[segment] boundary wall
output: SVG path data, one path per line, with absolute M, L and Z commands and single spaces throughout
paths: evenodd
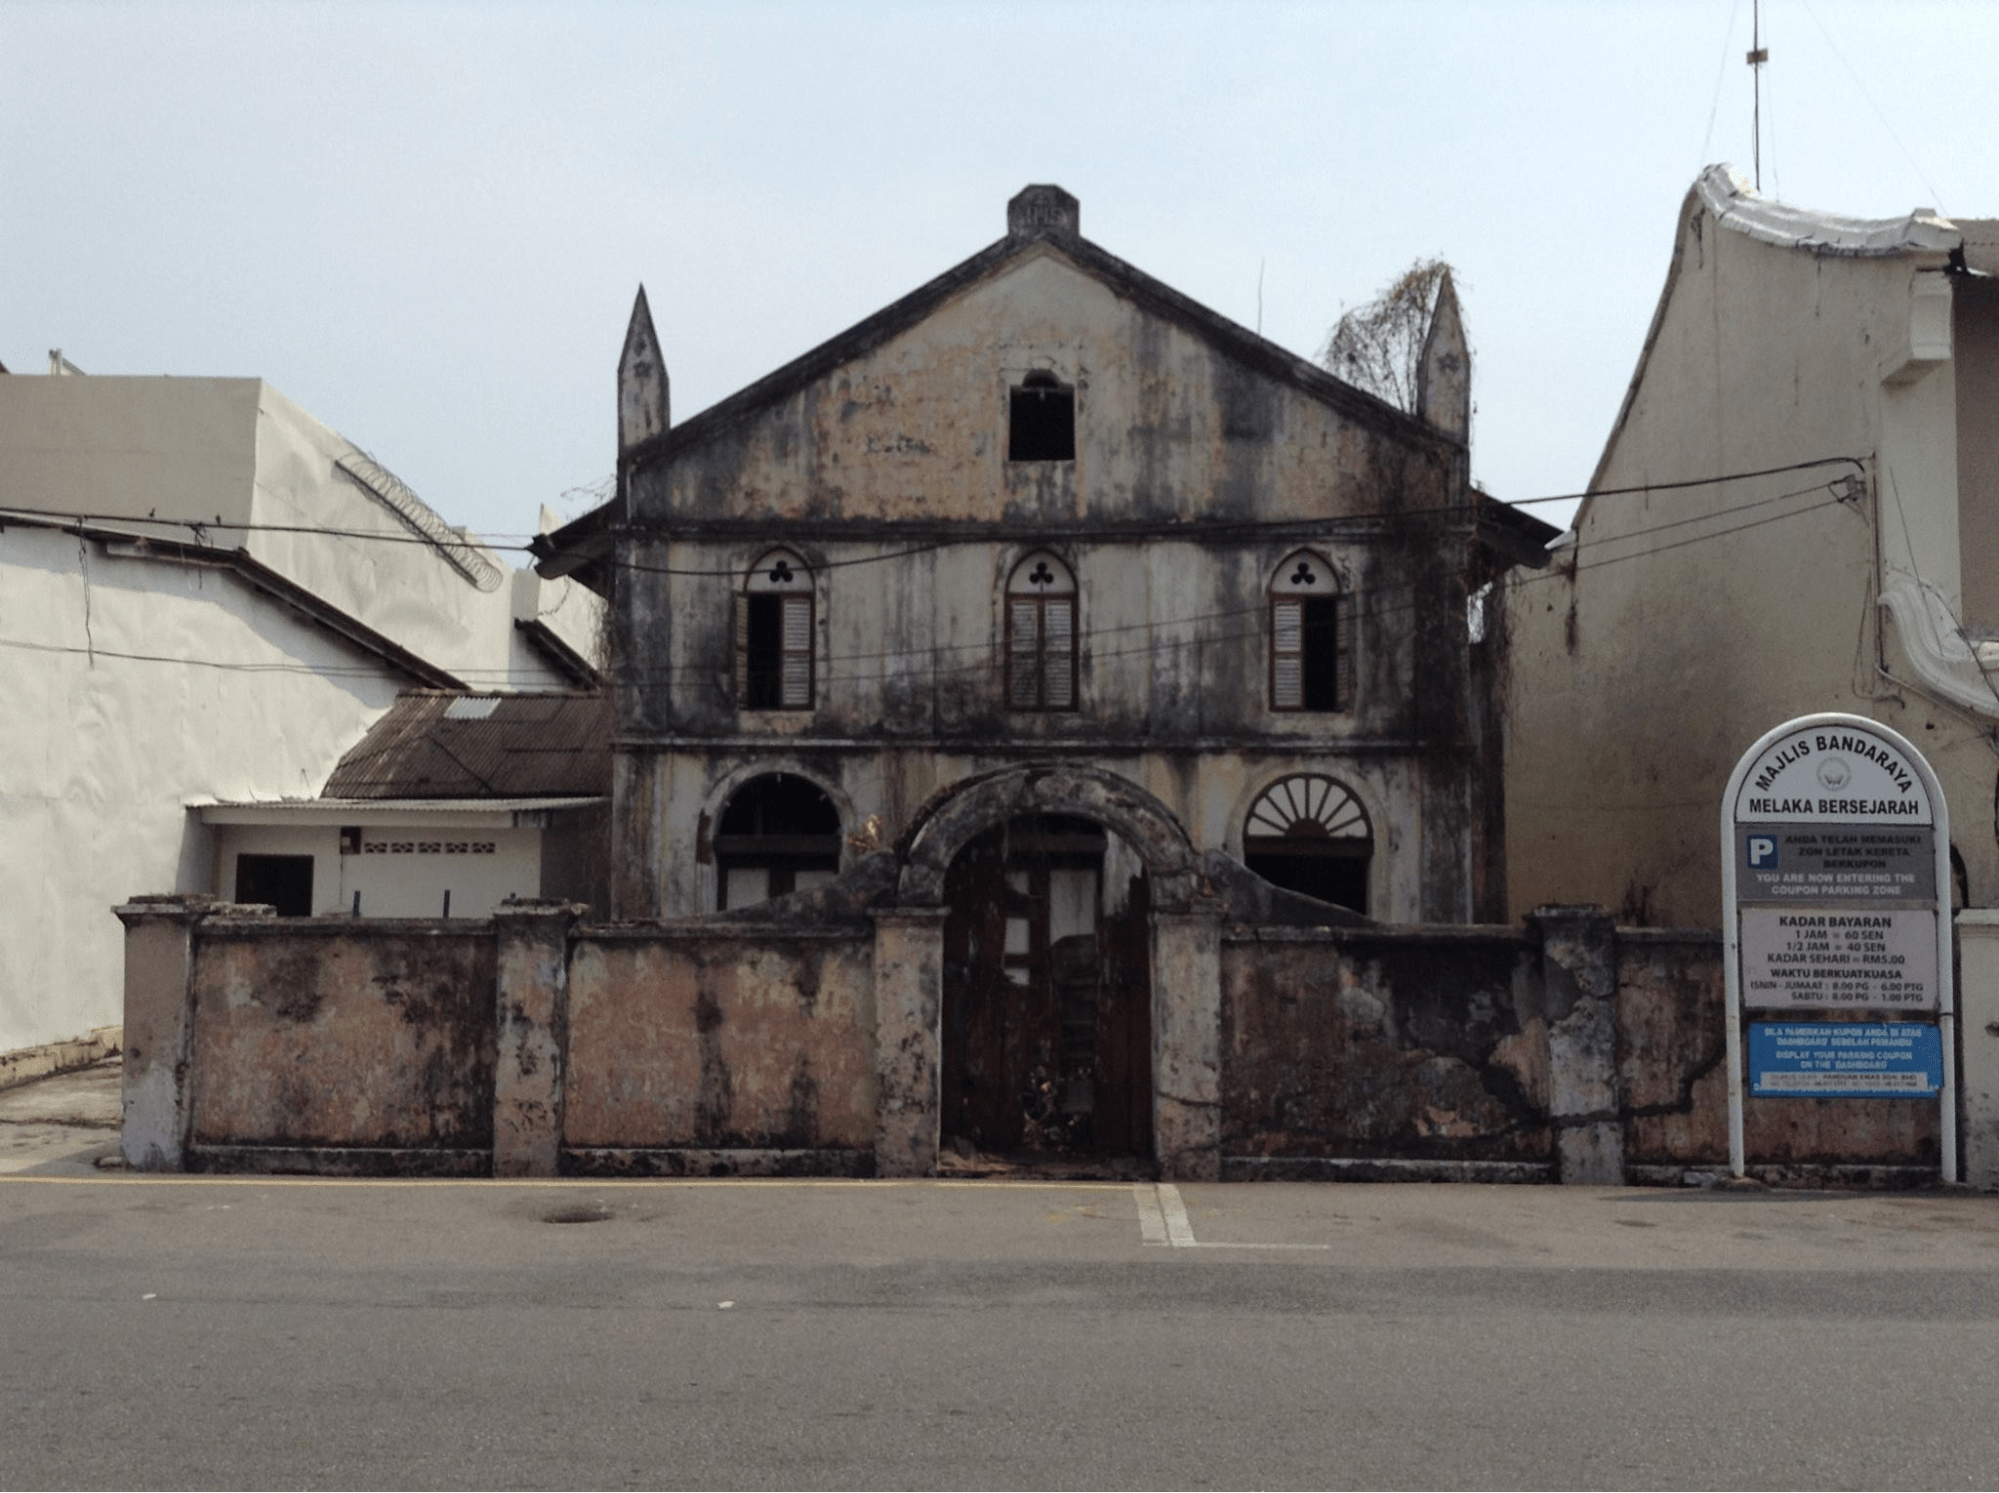
M 471 1176 L 930 1176 L 938 1171 L 942 912 L 809 893 L 740 914 L 657 924 L 590 925 L 579 905 L 523 901 L 485 920 L 276 919 L 267 910 L 189 896 L 139 898 L 117 910 L 127 929 L 123 1154 L 139 1169 Z M 1716 932 L 1616 929 L 1600 907 L 1542 907 L 1520 927 L 1297 926 L 1241 919 L 1220 900 L 1154 916 L 1154 1162 L 1164 1178 L 1548 1181 L 1602 1185 L 1695 1181 L 1727 1172 L 1722 947 Z M 1749 1101 L 1750 1174 L 1773 1183 L 1911 1186 L 1935 1181 L 1939 1156 L 1936 1106 L 1899 1100 Z M 1999 1008 L 1999 914 L 1964 915 L 1966 1179 L 1999 1184 Z

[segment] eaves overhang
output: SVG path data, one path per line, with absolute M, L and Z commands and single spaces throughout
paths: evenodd
M 1545 569 L 1551 562 L 1550 546 L 1564 531 L 1520 509 L 1481 493 L 1475 493 L 1475 534 L 1478 543 L 1497 558 L 1532 569 Z
M 566 796 L 480 799 L 321 799 L 188 805 L 204 825 L 296 826 L 425 824 L 443 828 L 542 828 L 551 815 L 596 807 L 609 802 L 603 797 Z
M 1939 213 L 1921 209 L 1898 218 L 1863 219 L 1802 208 L 1761 197 L 1741 169 L 1723 163 L 1709 166 L 1697 180 L 1695 192 L 1719 225 L 1761 242 L 1820 255 L 1844 257 L 1882 257 L 1917 254 L 1945 256 L 1962 244 L 1963 236 L 1954 223 Z
M 527 547 L 535 559 L 534 569 L 541 578 L 550 580 L 571 577 L 601 595 L 609 595 L 601 567 L 612 558 L 615 547 L 615 529 L 621 510 L 621 500 L 615 498 L 566 525 L 531 538 Z
M 91 520 L 15 514 L 0 509 L 0 530 L 10 526 L 42 528 L 72 534 L 97 543 L 113 558 L 165 562 L 181 566 L 200 565 L 233 572 L 244 584 L 369 654 L 418 685 L 461 692 L 467 686 L 454 675 L 434 665 L 240 549 L 226 549 L 161 536 L 138 527 L 125 528 Z

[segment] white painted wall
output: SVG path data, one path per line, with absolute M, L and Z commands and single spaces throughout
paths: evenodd
M 259 379 L 48 377 L 14 375 L 0 379 L 0 506 L 116 520 L 135 531 L 239 550 L 431 663 L 478 688 L 561 688 L 571 684 L 519 641 L 514 618 L 540 618 L 586 656 L 594 656 L 601 602 L 583 587 L 512 571 L 519 557 L 474 548 L 496 570 L 484 591 L 460 573 L 380 499 L 336 464 L 360 455 L 357 447 Z M 210 525 L 197 534 L 186 520 Z
M 0 661 L 8 707 L 0 712 L 0 1051 L 63 1039 L 122 1020 L 122 930 L 110 907 L 140 893 L 208 889 L 212 854 L 205 833 L 184 806 L 192 799 L 309 796 L 395 694 L 399 683 L 372 659 L 268 601 L 222 570 L 109 558 L 94 545 L 48 530 L 0 526 Z
M 1957 412 L 1943 230 L 1928 222 L 1857 224 L 1768 205 L 1738 212 L 1710 179 L 1681 205 L 1661 313 L 1593 486 L 1607 491 L 1740 473 L 1840 454 L 1865 461 L 1866 492 L 1857 502 L 1833 502 L 1824 485 L 1854 469 L 1831 467 L 1711 486 L 1590 497 L 1577 517 L 1577 542 L 1551 571 L 1515 577 L 1508 592 L 1513 643 L 1507 805 L 1509 899 L 1516 916 L 1542 903 L 1596 902 L 1655 925 L 1718 927 L 1720 915 L 1719 795 L 1738 757 L 1761 732 L 1805 712 L 1848 710 L 1898 729 L 1924 752 L 1943 780 L 1977 906 L 1999 900 L 1999 850 L 1991 833 L 1995 760 L 1986 735 L 1999 725 L 1999 702 L 1961 641 Z M 1796 234 L 1836 242 L 1907 242 L 1895 254 L 1819 253 L 1751 228 L 1794 218 Z
M 509 896 L 532 897 L 540 894 L 541 829 L 417 822 L 371 822 L 365 813 L 356 813 L 351 822 L 363 830 L 360 855 L 341 855 L 338 825 L 258 826 L 225 824 L 212 829 L 215 845 L 213 885 L 222 896 L 235 898 L 237 855 L 310 855 L 314 858 L 313 915 L 351 913 L 357 891 L 364 917 L 435 918 L 443 913 L 443 893 L 449 889 L 451 917 L 484 918 Z

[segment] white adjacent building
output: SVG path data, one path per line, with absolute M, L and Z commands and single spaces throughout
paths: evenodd
M 1993 818 L 1999 775 L 1999 250 L 1999 224 L 1920 211 L 1882 221 L 1848 218 L 1762 199 L 1732 167 L 1710 167 L 1680 204 L 1660 302 L 1586 499 L 1553 568 L 1511 589 L 1512 680 L 1506 760 L 1509 897 L 1515 914 L 1542 903 L 1609 902 L 1626 924 L 1713 927 L 1721 922 L 1719 801 L 1732 766 L 1763 731 L 1806 712 L 1842 710 L 1884 723 L 1915 742 L 1938 772 L 1950 804 L 1957 899 L 1971 907 L 1999 907 L 1999 846 Z
M 54 357 L 51 376 L 0 376 L 0 661 L 12 690 L 0 720 L 0 1056 L 82 1039 L 120 1022 L 122 935 L 110 907 L 139 892 L 237 890 L 218 878 L 214 831 L 201 806 L 313 797 L 344 754 L 404 689 L 568 689 L 592 683 L 598 602 L 582 589 L 517 570 L 444 521 L 376 460 L 257 379 L 74 376 Z

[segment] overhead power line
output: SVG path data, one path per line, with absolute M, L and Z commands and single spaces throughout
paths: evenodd
M 1836 479 L 1696 515 L 1667 520 L 1598 541 L 1598 547 L 1638 545 L 1624 553 L 1579 555 L 1577 570 L 1587 573 L 1722 539 L 1776 522 L 1826 510 L 1847 501 Z M 1248 606 L 1078 630 L 1079 646 L 1087 644 L 1094 661 L 1259 640 L 1263 634 L 1269 599 L 1261 596 Z M 819 656 L 819 684 L 864 682 L 912 672 L 934 682 L 990 671 L 1001 641 L 990 637 L 964 643 L 877 649 L 863 653 Z M 1 639 L 0 647 L 130 661 L 187 665 L 235 672 L 308 675 L 339 679 L 378 677 L 380 668 L 370 665 L 316 665 L 276 662 L 238 662 Z M 711 659 L 698 662 L 622 665 L 613 672 L 614 682 L 628 686 L 709 680 L 726 664 Z M 1435 607 L 1418 582 L 1404 581 L 1364 589 L 1367 616 L 1378 623 Z M 1507 584 L 1514 591 L 1570 579 L 1567 569 L 1515 576 Z M 508 670 L 452 670 L 469 685 L 508 683 L 512 676 Z M 1703 524 L 1721 525 L 1662 544 L 1641 544 L 1649 538 Z M 1765 510 L 1815 493 L 1824 497 L 1773 513 Z M 916 665 L 911 671 L 884 667 L 885 660 Z M 1757 474 L 1801 469 L 1795 466 Z
M 87 526 L 117 526 L 137 539 L 148 537 L 131 526 L 146 525 L 187 529 L 206 547 L 209 531 L 313 535 L 383 543 L 419 545 L 435 553 L 435 542 L 427 537 L 385 530 L 290 524 L 89 513 L 9 505 L 0 509 L 0 530 L 12 516 L 73 532 Z M 1437 506 L 1359 511 L 1327 516 L 1205 523 L 1199 520 L 1138 525 L 1101 531 L 1104 536 L 1130 540 L 1153 538 L 1197 540 L 1232 534 L 1308 535 L 1346 524 L 1476 516 L 1477 507 Z M 1864 475 L 1867 462 L 1852 456 L 1828 456 L 1761 469 L 1500 502 L 1501 507 L 1524 508 L 1537 505 L 1703 488 L 1844 464 Z M 879 553 L 834 559 L 807 565 L 813 572 L 893 562 L 966 542 L 948 535 Z M 740 576 L 740 567 L 723 569 L 648 565 L 642 562 L 606 560 L 609 567 L 638 573 L 700 578 Z M 532 554 L 531 544 L 502 544 L 496 537 L 467 534 L 467 539 L 493 551 Z M 1048 531 L 1053 539 L 1081 538 L 1072 531 Z M 625 532 L 657 532 L 663 539 L 675 538 L 669 528 Z M 683 542 L 721 542 L 693 535 Z M 1034 531 L 1022 529 L 1021 538 L 1031 538 Z

